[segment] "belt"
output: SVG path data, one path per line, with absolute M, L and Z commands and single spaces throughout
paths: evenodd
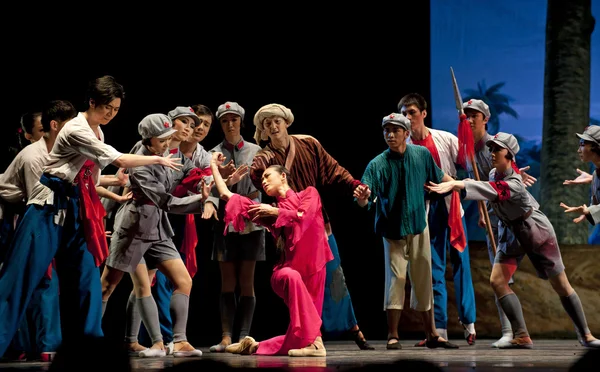
M 532 215 L 533 209 L 534 208 L 530 208 L 529 210 L 519 217 L 514 220 L 510 221 L 511 224 L 516 224 L 524 222 L 524 221 Z
M 150 199 L 144 198 L 137 198 L 133 197 L 133 200 L 136 204 L 141 205 L 151 205 L 155 206 L 155 205 Z

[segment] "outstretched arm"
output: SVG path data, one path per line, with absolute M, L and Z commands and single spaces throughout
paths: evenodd
M 588 184 L 592 183 L 593 177 L 592 175 L 579 169 L 575 169 L 579 175 L 578 177 L 572 180 L 565 180 L 562 185 L 571 185 L 584 184 Z

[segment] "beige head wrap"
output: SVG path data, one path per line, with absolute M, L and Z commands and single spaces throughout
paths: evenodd
M 264 141 L 268 140 L 268 136 L 264 129 L 263 123 L 264 119 L 274 116 L 279 116 L 283 118 L 288 124 L 288 126 L 292 124 L 294 120 L 294 116 L 291 111 L 286 107 L 282 105 L 278 104 L 269 104 L 260 108 L 255 114 L 253 122 L 256 128 L 254 138 L 257 144 L 260 143 L 261 140 Z

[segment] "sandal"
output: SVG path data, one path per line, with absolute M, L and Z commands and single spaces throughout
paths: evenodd
M 402 346 L 399 341 L 400 341 L 398 337 L 389 337 L 387 341 L 388 341 L 387 346 L 386 344 L 386 349 L 391 350 L 397 350 L 402 349 Z M 392 343 L 390 343 L 388 342 L 392 340 L 396 340 L 398 342 Z
M 363 338 L 360 337 L 361 330 L 360 329 L 353 331 L 349 331 L 353 340 L 361 350 L 375 350 L 375 348 L 369 344 L 366 340 L 363 334 Z

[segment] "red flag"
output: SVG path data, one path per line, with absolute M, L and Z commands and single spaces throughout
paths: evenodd
M 461 165 L 465 169 L 467 169 L 467 162 L 470 162 L 473 158 L 475 153 L 474 148 L 474 141 L 471 127 L 469 122 L 465 114 L 460 114 L 459 118 L 460 120 L 458 127 L 458 150 L 457 163 Z
M 453 191 L 452 193 L 449 213 L 448 216 L 448 225 L 450 228 L 450 244 L 456 249 L 460 252 L 463 252 L 466 246 L 467 242 L 461 215 L 461 205 L 459 196 L 458 191 Z
M 196 246 L 198 243 L 198 239 L 196 231 L 195 220 L 194 214 L 187 214 L 186 216 L 183 240 L 180 252 L 184 255 L 185 259 L 185 265 L 189 273 L 192 278 L 194 277 L 197 271 L 196 250 Z

